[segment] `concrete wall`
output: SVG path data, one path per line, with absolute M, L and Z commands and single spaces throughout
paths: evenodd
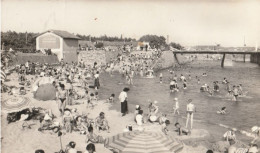
M 93 67 L 94 63 L 94 61 L 95 63 L 96 61 L 99 66 L 102 62 L 102 64 L 106 64 L 106 60 L 105 51 L 81 51 L 80 53 L 79 51 L 78 57 L 78 61 L 84 60 L 82 61 L 86 64 L 84 65 L 92 65 Z
M 260 65 L 260 54 L 251 54 L 250 60 L 252 63 L 256 63 Z
M 73 62 L 77 62 L 78 60 L 77 54 L 78 44 L 78 40 L 76 39 L 63 39 L 63 58 L 65 62 L 71 63 L 73 60 Z
M 78 61 L 82 61 L 80 60 L 82 59 L 86 65 L 93 65 L 95 61 L 96 62 L 99 64 L 97 65 L 109 63 L 111 58 L 113 59 L 116 58 L 119 52 L 115 51 L 114 52 L 112 51 L 107 51 L 101 50 L 99 51 L 83 51 L 79 52 L 78 57 Z
M 54 64 L 59 63 L 59 61 L 56 55 L 45 55 L 38 53 L 18 53 L 17 55 L 10 64 L 11 65 L 25 64 L 28 61 L 36 63 L 37 62 L 42 64 L 46 63 L 50 64 Z

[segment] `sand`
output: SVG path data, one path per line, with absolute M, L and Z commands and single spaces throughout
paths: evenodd
M 52 152 L 59 151 L 60 147 L 60 140 L 58 136 L 52 132 L 48 131 L 40 132 L 38 131 L 39 125 L 40 127 L 39 121 L 28 121 L 28 124 L 31 124 L 32 129 L 25 128 L 24 130 L 22 127 L 22 121 L 16 121 L 18 122 L 8 124 L 6 120 L 6 114 L 2 113 L 2 153 L 10 153 L 14 152 L 19 153 L 23 153 L 32 152 L 37 149 L 43 149 L 47 152 Z M 69 108 L 78 108 L 80 113 L 89 113 L 89 118 L 96 118 L 101 111 L 103 111 L 108 121 L 111 128 L 110 133 L 103 131 L 99 133 L 96 131 L 97 134 L 107 137 L 122 133 L 126 126 L 130 124 L 133 125 L 133 128 L 138 128 L 133 120 L 133 114 L 127 114 L 126 116 L 122 117 L 120 112 L 114 110 L 110 110 L 111 104 L 107 103 L 106 104 L 104 100 L 96 101 L 96 105 L 93 110 L 87 109 L 84 104 L 79 105 L 69 106 Z M 63 147 L 71 141 L 76 142 L 76 149 L 80 151 L 85 151 L 86 145 L 85 141 L 86 135 L 81 135 L 77 132 L 73 132 L 61 136 Z M 37 107 L 52 109 L 53 113 L 57 116 L 59 116 L 58 108 L 56 101 L 39 101 L 31 98 L 32 101 L 31 105 Z M 195 138 L 200 138 L 206 136 L 207 132 L 204 130 L 195 129 L 191 136 L 187 136 L 177 137 L 184 140 L 190 137 Z M 202 146 L 190 147 L 192 146 L 185 146 L 182 153 L 187 153 L 191 151 L 197 153 L 205 152 L 206 148 Z M 157 124 L 151 124 L 149 125 L 144 125 L 144 129 L 148 131 L 160 131 L 161 127 Z M 97 152 L 102 153 L 107 153 L 112 152 L 107 149 L 101 144 L 95 144 Z M 3 95 L 6 99 L 9 95 Z M 30 93 L 28 96 L 29 97 L 33 96 Z M 113 105 L 121 105 L 117 103 Z
M 2 110 L 1 115 L 1 127 L 2 129 L 1 134 L 2 146 L 1 151 L 4 153 L 29 153 L 33 152 L 37 149 L 43 149 L 46 153 L 50 153 L 59 151 L 61 147 L 60 144 L 60 137 L 57 136 L 57 134 L 50 131 L 39 132 L 38 129 L 40 125 L 39 121 L 29 120 L 31 121 L 26 122 L 31 125 L 31 129 L 26 128 L 22 128 L 23 121 L 19 121 L 12 123 L 8 124 L 6 119 L 7 113 L 6 115 Z M 101 111 L 104 112 L 107 119 L 111 128 L 110 133 L 103 131 L 100 132 L 94 131 L 95 133 L 104 137 L 109 137 L 123 132 L 127 125 L 132 124 L 134 129 L 138 128 L 136 124 L 133 120 L 134 116 L 133 112 L 123 117 L 121 115 L 120 110 L 113 110 L 109 108 L 114 105 L 121 105 L 117 100 L 114 104 L 106 103 L 106 100 L 100 100 L 95 102 L 95 106 L 94 109 L 87 109 L 86 104 L 82 104 L 78 105 L 68 106 L 68 108 L 77 108 L 80 114 L 88 114 L 88 117 L 94 119 L 98 116 Z M 197 129 L 193 129 L 191 136 L 177 136 L 177 133 L 172 131 L 169 134 L 181 140 L 186 144 L 181 152 L 182 153 L 201 153 L 206 152 L 207 148 L 199 143 L 196 143 L 197 140 L 201 140 L 208 139 L 209 135 L 208 131 L 199 128 Z M 61 139 L 62 143 L 62 147 L 64 150 L 66 145 L 71 141 L 76 142 L 76 150 L 84 152 L 87 144 L 85 142 L 86 136 L 78 133 L 80 132 L 73 132 L 62 135 Z M 53 113 L 57 117 L 56 121 L 62 121 L 59 114 L 57 102 L 55 100 L 45 101 L 41 101 L 34 99 L 30 88 L 27 88 L 28 92 L 25 96 L 31 99 L 31 106 L 37 107 L 41 107 L 47 109 L 51 109 Z M 153 124 L 149 123 L 143 126 L 144 130 L 149 131 L 161 131 L 161 126 L 157 123 Z M 19 87 L 16 74 L 13 74 L 9 77 L 10 81 L 5 83 L 8 85 L 11 85 Z M 96 151 L 100 153 L 107 153 L 112 152 L 107 149 L 101 144 L 96 144 Z M 1 99 L 2 100 L 11 98 L 15 95 L 8 95 L 7 93 L 3 93 Z M 186 140 L 192 140 L 190 142 Z

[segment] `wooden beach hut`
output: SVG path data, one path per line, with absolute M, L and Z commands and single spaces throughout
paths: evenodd
M 61 58 L 62 59 L 66 62 L 71 63 L 72 61 L 77 62 L 78 58 L 77 59 L 78 42 L 80 39 L 80 38 L 66 31 L 56 30 L 49 30 L 40 34 L 36 37 L 36 50 L 46 50 L 51 49 L 52 53 L 56 54 L 60 62 Z

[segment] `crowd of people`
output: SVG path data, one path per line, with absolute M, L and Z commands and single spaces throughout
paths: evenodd
M 103 72 L 107 72 L 111 75 L 118 71 L 122 78 L 126 80 L 124 84 L 133 85 L 135 76 L 144 77 L 153 67 L 161 53 L 142 53 L 140 54 L 120 54 L 105 65 L 99 64 L 95 62 L 93 65 L 86 65 L 82 60 L 77 63 L 67 64 L 62 59 L 59 65 L 39 64 L 28 61 L 24 64 L 18 65 L 15 70 L 19 75 L 18 79 L 22 86 L 17 92 L 14 87 L 6 87 L 4 92 L 14 95 L 25 95 L 27 87 L 35 83 L 36 79 L 47 77 L 52 79 L 51 83 L 57 92 L 55 98 L 58 103 L 58 109 L 60 113 L 60 117 L 55 117 L 51 110 L 46 110 L 43 116 L 40 120 L 40 126 L 39 131 L 50 130 L 56 133 L 62 131 L 67 133 L 76 132 L 86 136 L 86 144 L 87 142 L 86 152 L 90 153 L 95 152 L 95 143 L 105 144 L 106 138 L 101 135 L 97 135 L 94 131 L 105 131 L 110 132 L 110 128 L 116 127 L 110 127 L 109 122 L 106 118 L 104 112 L 100 112 L 98 116 L 94 119 L 89 118 L 87 114 L 81 114 L 75 109 L 70 109 L 66 106 L 76 104 L 78 99 L 82 99 L 82 104 L 86 105 L 86 109 L 93 109 L 96 103 L 99 99 L 99 90 L 101 86 L 99 78 Z M 167 114 L 161 113 L 156 100 L 152 101 L 148 99 L 147 113 L 142 109 L 140 105 L 136 105 L 133 119 L 139 128 L 146 124 L 158 123 L 161 127 L 161 131 L 167 135 L 169 131 L 168 127 L 171 119 L 167 118 Z M 168 71 L 172 76 L 168 79 L 164 78 L 162 73 L 158 74 L 160 83 L 166 82 L 169 83 L 169 89 L 171 93 L 190 88 L 188 84 L 191 79 L 191 73 L 187 76 L 181 74 L 178 76 L 173 69 Z M 233 100 L 237 102 L 239 95 L 244 95 L 242 84 L 234 85 L 232 89 L 230 83 L 225 77 L 222 83 L 226 85 L 226 89 L 221 89 L 218 82 L 214 80 L 212 90 L 207 84 L 201 85 L 200 92 L 207 92 L 212 96 L 216 92 L 222 90 L 226 90 L 228 95 L 233 96 Z M 179 121 L 173 124 L 176 129 L 177 135 L 190 135 L 193 128 L 193 119 L 196 108 L 191 99 L 188 99 L 186 107 L 186 124 L 184 127 Z M 129 87 L 125 87 L 118 95 L 118 100 L 121 105 L 121 113 L 123 117 L 129 113 L 128 102 L 128 95 Z M 235 153 L 232 145 L 236 139 L 234 131 L 229 131 L 223 136 L 231 145 L 228 153 Z M 180 115 L 180 104 L 178 98 L 174 98 L 173 115 Z M 71 141 L 65 150 L 69 153 L 78 152 L 75 148 L 76 143 Z M 117 99 L 113 92 L 109 98 L 105 101 L 113 104 Z M 227 107 L 223 106 L 218 111 L 219 114 L 227 114 Z M 255 153 L 252 148 L 258 148 L 254 143 L 248 150 L 248 153 Z M 202 77 L 207 77 L 207 73 L 203 73 L 201 77 L 195 77 L 199 84 Z M 259 136 L 259 128 L 253 131 L 256 135 L 256 140 Z M 38 83 L 33 90 L 35 93 L 41 84 Z M 128 131 L 133 130 L 132 125 L 127 126 Z M 37 150 L 36 153 L 44 153 L 44 150 Z M 59 122 L 57 118 L 61 118 L 62 122 Z M 182 89 L 177 85 L 182 84 Z

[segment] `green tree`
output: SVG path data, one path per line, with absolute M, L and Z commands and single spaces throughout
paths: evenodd
M 182 47 L 181 45 L 177 43 L 172 42 L 168 45 L 174 48 L 179 50 L 183 49 L 183 45 Z
M 161 36 L 153 35 L 146 35 L 142 36 L 139 40 L 140 41 L 150 42 L 149 43 L 152 48 L 156 48 L 158 49 L 162 47 L 163 45 L 164 47 L 168 45 L 166 45 L 166 41 L 165 37 Z
M 105 45 L 101 42 L 97 42 L 99 43 L 95 44 L 95 47 L 97 48 L 101 48 Z

